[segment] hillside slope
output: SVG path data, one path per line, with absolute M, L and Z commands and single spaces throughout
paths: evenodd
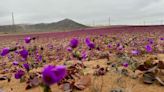
M 25 25 L 21 24 L 13 26 L 10 25 L 0 26 L 0 32 L 16 32 L 14 31 L 19 32 L 42 32 L 57 31 L 67 31 L 79 29 L 89 28 L 89 27 L 74 21 L 70 19 L 65 19 L 57 22 L 49 23 L 30 24 L 30 25 L 23 24 Z

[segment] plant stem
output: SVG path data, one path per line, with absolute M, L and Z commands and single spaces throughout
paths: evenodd
M 44 86 L 44 91 L 42 92 L 52 92 L 50 87 L 47 85 Z

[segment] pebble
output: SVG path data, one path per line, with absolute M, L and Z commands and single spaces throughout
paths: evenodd
M 116 88 L 114 89 L 113 89 L 109 92 L 123 92 L 125 91 L 121 88 Z

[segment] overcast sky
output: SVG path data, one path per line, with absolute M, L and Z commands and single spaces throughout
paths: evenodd
M 11 13 L 14 12 L 15 21 L 17 24 L 24 23 L 36 23 L 45 22 L 43 23 L 55 22 L 65 18 L 69 18 L 81 23 L 90 25 L 94 24 L 96 25 L 103 24 L 101 25 L 108 24 L 109 17 L 109 15 L 111 20 L 111 24 L 143 24 L 145 20 L 145 23 L 154 24 L 158 24 L 162 22 L 161 20 L 164 20 L 164 0 L 0 0 L 0 25 L 7 24 L 11 24 Z

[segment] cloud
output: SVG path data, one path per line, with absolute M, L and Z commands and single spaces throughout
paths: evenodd
M 162 10 L 164 9 L 163 4 L 164 6 L 164 1 L 162 0 L 1 0 L 0 7 L 0 24 L 10 24 L 11 14 L 11 12 L 14 12 L 15 18 L 16 23 L 31 23 L 48 22 L 52 22 L 60 20 L 66 18 L 70 18 L 82 23 L 87 24 L 92 24 L 94 20 L 96 24 L 108 24 L 108 19 L 110 15 L 111 19 L 112 24 L 137 24 L 146 20 L 151 21 L 159 20 L 162 19 L 163 15 L 164 15 Z

